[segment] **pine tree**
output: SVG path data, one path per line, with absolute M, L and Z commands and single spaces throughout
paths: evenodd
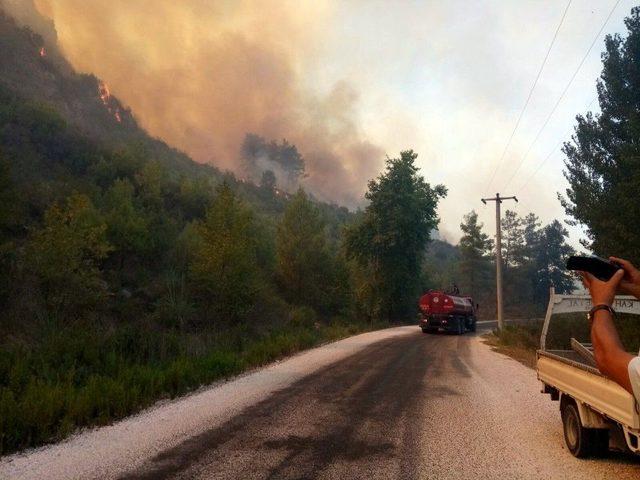
M 565 143 L 563 150 L 566 156 L 564 174 L 570 184 L 565 196 L 561 201 L 568 215 L 572 216 L 576 222 L 585 226 L 588 238 L 584 245 L 598 254 L 604 256 L 615 254 L 640 262 L 640 223 L 634 220 L 640 217 L 640 203 L 637 198 L 640 187 L 640 144 L 638 140 L 640 129 L 640 54 L 640 7 L 634 7 L 625 22 L 629 34 L 624 40 L 618 35 L 608 35 L 605 40 L 606 50 L 603 54 L 603 71 L 597 84 L 598 96 L 601 113 L 596 115 L 589 113 L 577 116 L 577 125 L 571 142 Z
M 482 296 L 481 292 L 486 291 L 490 280 L 491 263 L 490 256 L 493 246 L 493 241 L 489 238 L 487 234 L 482 232 L 483 224 L 478 222 L 478 215 L 475 211 L 471 211 L 470 213 L 464 216 L 464 220 L 460 225 L 463 235 L 459 242 L 459 247 L 460 255 L 459 266 L 461 283 L 464 293 L 468 294 L 475 298 Z
M 344 300 L 340 294 L 343 287 L 338 280 L 338 275 L 336 261 L 329 252 L 325 223 L 318 209 L 300 188 L 292 198 L 278 227 L 276 253 L 276 272 L 280 288 L 288 301 L 298 305 L 310 305 L 320 311 L 327 312 Z
M 105 217 L 108 226 L 107 233 L 109 241 L 115 248 L 115 252 L 111 255 L 121 270 L 127 258 L 135 261 L 136 256 L 140 258 L 148 253 L 151 241 L 148 222 L 139 208 L 135 203 L 134 192 L 134 187 L 128 179 L 120 179 L 115 181 L 105 195 L 104 204 Z
M 26 260 L 28 271 L 35 276 L 45 300 L 49 312 L 55 315 L 77 316 L 104 299 L 107 292 L 100 268 L 100 262 L 105 259 L 112 248 L 106 239 L 106 225 L 87 196 L 78 194 L 69 196 L 64 205 L 54 204 L 46 211 L 43 226 L 32 234 L 27 245 Z
M 522 261 L 521 255 L 524 247 L 524 237 L 523 220 L 519 217 L 515 211 L 510 210 L 506 210 L 501 222 L 502 232 L 502 256 L 504 264 L 507 268 L 512 267 L 516 267 L 520 265 Z
M 539 304 L 545 302 L 548 297 L 549 288 L 553 286 L 557 293 L 570 293 L 574 288 L 574 279 L 565 267 L 567 257 L 575 253 L 574 249 L 567 243 L 568 231 L 561 225 L 559 221 L 555 220 L 542 229 L 535 259 L 536 271 L 536 288 L 534 294 L 534 302 Z
M 369 190 L 365 196 L 370 202 L 360 222 L 351 228 L 346 235 L 347 254 L 368 272 L 363 276 L 371 284 L 364 290 L 374 297 L 368 303 L 371 316 L 391 320 L 409 319 L 415 310 L 416 300 L 421 288 L 421 271 L 425 251 L 432 231 L 437 227 L 439 220 L 436 210 L 439 200 L 445 196 L 447 191 L 443 185 L 431 187 L 418 172 L 415 162 L 417 154 L 409 150 L 401 152 L 400 158 L 387 159 L 385 172 L 376 179 L 369 182 Z

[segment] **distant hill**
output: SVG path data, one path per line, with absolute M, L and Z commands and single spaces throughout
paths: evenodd
M 427 252 L 425 256 L 425 263 L 423 267 L 429 288 L 442 289 L 449 288 L 453 283 L 462 284 L 461 279 L 457 279 L 458 271 L 458 263 L 460 255 L 458 247 L 439 239 L 435 239 L 427 246 Z
M 161 159 L 172 162 L 186 171 L 192 168 L 194 163 L 187 156 L 168 146 L 164 142 L 152 138 L 140 128 L 131 111 L 121 104 L 119 100 L 108 91 L 108 87 L 94 76 L 76 73 L 60 53 L 55 45 L 48 43 L 38 34 L 25 27 L 18 27 L 13 19 L 0 10 L 0 83 L 25 99 L 44 103 L 52 107 L 68 122 L 89 138 L 115 146 L 125 143 L 139 142 Z
M 274 189 L 265 189 L 251 183 L 240 180 L 230 173 L 223 172 L 211 165 L 197 163 L 184 153 L 149 135 L 136 121 L 135 114 L 110 93 L 107 86 L 93 75 L 76 73 L 59 51 L 54 42 L 56 33 L 47 36 L 47 40 L 27 27 L 21 27 L 0 8 L 0 85 L 3 95 L 13 98 L 13 102 L 26 103 L 50 110 L 65 121 L 73 135 L 93 144 L 93 148 L 114 151 L 125 149 L 137 151 L 142 155 L 161 164 L 172 179 L 177 180 L 183 177 L 192 179 L 205 178 L 215 186 L 224 179 L 249 202 L 256 211 L 269 215 L 282 213 L 288 197 L 288 193 Z M 335 205 L 319 203 L 330 221 L 335 218 L 340 223 L 351 216 L 346 208 Z M 29 178 L 40 176 L 37 169 L 30 172 Z M 24 165 L 16 165 L 16 170 L 25 173 Z M 333 232 L 339 227 L 329 225 Z

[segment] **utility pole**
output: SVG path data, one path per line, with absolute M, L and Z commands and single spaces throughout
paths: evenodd
M 502 330 L 504 326 L 503 311 L 502 278 L 502 263 L 501 240 L 501 203 L 506 200 L 513 200 L 518 203 L 518 199 L 514 196 L 508 197 L 501 197 L 498 192 L 494 198 L 484 198 L 480 200 L 486 205 L 488 201 L 494 201 L 496 204 L 496 279 L 497 301 L 497 313 L 498 329 Z

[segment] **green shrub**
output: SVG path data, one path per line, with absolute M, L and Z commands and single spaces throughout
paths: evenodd
M 292 327 L 296 328 L 313 327 L 314 323 L 317 321 L 318 317 L 317 313 L 310 307 L 306 306 L 299 306 L 292 309 L 289 315 L 290 323 Z
M 539 347 L 540 336 L 542 328 L 542 322 L 529 322 L 527 323 L 509 325 L 505 325 L 503 329 L 494 331 L 499 343 L 504 346 L 513 346 L 535 350 Z
M 61 439 L 81 426 L 105 424 L 135 412 L 162 398 L 174 397 L 211 382 L 269 362 L 305 348 L 352 334 L 370 327 L 351 323 L 345 320 L 335 320 L 326 325 L 319 321 L 313 310 L 299 306 L 291 314 L 291 320 L 281 327 L 251 328 L 245 325 L 223 333 L 194 335 L 137 324 L 124 324 L 115 328 L 96 325 L 70 326 L 48 333 L 35 345 L 28 348 L 15 344 L 7 344 L 0 351 L 0 454 Z
M 589 325 L 585 313 L 570 313 L 568 314 L 556 314 L 551 317 L 546 340 L 546 348 L 552 350 L 571 350 L 570 340 L 573 338 L 586 344 L 591 342 Z M 526 322 L 507 326 L 501 331 L 494 332 L 500 344 L 507 346 L 517 346 L 533 350 L 539 349 L 543 322 Z M 637 352 L 640 348 L 640 319 L 637 315 L 619 314 L 615 321 L 621 340 L 629 352 Z

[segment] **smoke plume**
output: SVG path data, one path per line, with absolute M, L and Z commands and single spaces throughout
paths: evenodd
M 7 9 L 23 23 L 28 23 L 35 10 L 53 22 L 59 45 L 66 57 L 78 71 L 94 73 L 108 84 L 112 92 L 132 109 L 142 126 L 152 134 L 185 151 L 199 162 L 209 162 L 242 175 L 240 148 L 245 135 L 250 132 L 271 140 L 286 139 L 297 147 L 304 158 L 307 176 L 302 182 L 319 198 L 353 206 L 359 203 L 368 179 L 376 175 L 382 165 L 383 151 L 365 138 L 358 127 L 358 93 L 346 80 L 337 81 L 329 92 L 319 93 L 308 86 L 315 83 L 305 75 L 305 63 L 312 58 L 321 40 L 322 31 L 331 20 L 331 7 L 323 2 L 273 1 L 151 0 L 4 0 Z M 32 26 L 39 31 L 43 22 L 34 20 Z

